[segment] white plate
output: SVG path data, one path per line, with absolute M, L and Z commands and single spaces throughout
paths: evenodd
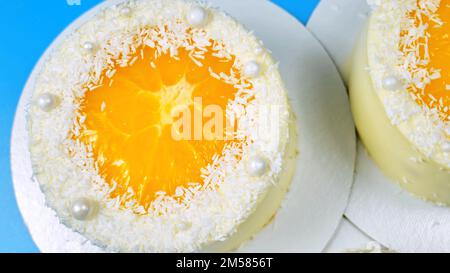
M 219 6 L 255 32 L 273 52 L 274 57 L 280 61 L 281 73 L 289 91 L 289 96 L 294 111 L 298 117 L 300 156 L 298 160 L 296 174 L 287 197 L 273 222 L 238 251 L 249 252 L 321 252 L 334 233 L 346 206 L 353 177 L 356 144 L 353 123 L 344 86 L 334 65 L 320 45 L 296 19 L 270 2 L 261 0 L 212 0 L 213 5 Z M 13 129 L 11 155 L 14 185 L 19 206 L 33 238 L 40 249 L 44 252 L 101 251 L 97 247 L 93 246 L 80 235 L 73 232 L 58 222 L 54 212 L 45 206 L 44 197 L 37 184 L 31 179 L 32 173 L 27 144 L 26 119 L 25 106 L 28 102 L 36 74 L 49 51 L 48 49 L 34 70 L 28 81 L 19 104 Z M 78 19 L 51 45 L 50 50 L 61 39 L 78 25 L 87 20 L 100 8 L 120 2 L 112 0 L 101 4 Z
M 358 146 L 355 181 L 348 208 L 345 214 L 349 220 L 370 236 L 389 248 L 402 252 L 450 252 L 450 208 L 440 207 L 415 198 L 385 177 L 379 169 L 367 154 L 361 142 Z M 348 79 L 349 63 L 355 42 L 366 21 L 369 8 L 365 0 L 323 0 L 318 7 L 311 18 L 308 27 L 322 43 L 329 53 L 334 59 L 343 75 Z
M 369 245 L 373 243 L 373 239 L 369 237 L 357 227 L 345 218 L 343 218 L 332 240 L 330 241 L 325 250 L 326 253 L 340 253 L 359 249 L 362 250 L 366 249 Z
M 322 0 L 317 7 L 310 18 L 307 27 L 322 44 L 328 52 L 336 64 L 345 81 L 349 78 L 350 60 L 355 41 L 368 17 L 370 9 L 366 0 Z

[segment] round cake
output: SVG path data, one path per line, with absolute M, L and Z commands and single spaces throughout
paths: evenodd
M 260 40 L 229 16 L 200 2 L 179 0 L 136 0 L 105 7 L 63 38 L 51 51 L 37 77 L 28 111 L 29 144 L 34 174 L 46 198 L 47 205 L 54 209 L 60 221 L 106 251 L 121 252 L 181 252 L 234 250 L 269 223 L 282 201 L 293 172 L 296 132 L 283 83 L 276 64 Z
M 450 0 L 407 0 L 385 1 L 369 1 L 374 8 L 367 29 L 360 40 L 355 53 L 350 85 L 350 93 L 352 108 L 358 131 L 370 155 L 385 173 L 408 191 L 426 200 L 441 204 L 450 205 Z

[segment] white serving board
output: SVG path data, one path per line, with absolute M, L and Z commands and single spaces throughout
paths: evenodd
M 296 174 L 286 199 L 273 222 L 239 250 L 243 252 L 321 252 L 325 247 L 337 228 L 346 206 L 353 178 L 356 143 L 354 129 L 345 88 L 333 63 L 321 46 L 299 21 L 269 1 L 261 0 L 210 0 L 214 6 L 219 6 L 256 33 L 272 51 L 274 56 L 280 63 L 280 70 L 289 92 L 289 97 L 298 121 L 300 155 L 297 164 Z M 101 4 L 78 19 L 60 35 L 43 56 L 31 75 L 23 92 L 17 111 L 13 131 L 11 149 L 12 170 L 15 190 L 20 209 L 32 236 L 39 248 L 44 252 L 80 252 L 101 250 L 60 223 L 52 210 L 45 206 L 44 197 L 37 184 L 32 178 L 31 164 L 27 147 L 26 116 L 25 107 L 29 100 L 36 74 L 50 50 L 74 28 L 90 18 L 100 8 L 121 2 L 121 0 L 112 0 Z
M 328 244 L 324 251 L 324 252 L 329 253 L 341 253 L 358 249 L 363 250 L 370 244 L 375 241 L 368 236 L 357 227 L 345 218 L 343 218 L 332 240 Z
M 349 204 L 345 214 L 349 220 L 365 233 L 387 247 L 400 252 L 450 252 L 450 208 L 437 206 L 415 198 L 385 177 L 368 155 L 363 145 L 359 142 L 357 156 L 355 180 Z M 356 39 L 367 21 L 369 8 L 365 0 L 322 0 L 310 19 L 307 27 L 321 42 L 335 61 L 345 79 L 348 79 L 349 68 L 352 52 Z

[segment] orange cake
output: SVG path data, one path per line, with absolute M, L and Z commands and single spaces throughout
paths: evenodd
M 358 130 L 370 154 L 386 174 L 398 182 L 403 188 L 424 199 L 441 204 L 450 205 L 450 0 L 400 0 L 398 1 L 369 1 L 375 8 L 370 20 L 367 31 L 361 39 L 355 58 L 350 90 L 353 110 Z
M 93 16 L 66 37 L 52 52 L 37 80 L 29 113 L 30 147 L 35 175 L 50 207 L 54 209 L 61 221 L 107 251 L 138 252 L 186 252 L 206 250 L 221 251 L 234 249 L 251 237 L 269 221 L 282 201 L 282 194 L 271 195 L 273 191 L 286 191 L 289 184 L 295 137 L 285 90 L 276 65 L 262 43 L 237 22 L 222 12 L 197 2 L 180 0 L 137 0 L 108 7 Z

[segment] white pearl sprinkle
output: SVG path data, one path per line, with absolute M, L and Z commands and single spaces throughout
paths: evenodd
M 83 45 L 83 49 L 85 49 L 85 50 L 90 52 L 91 50 L 92 52 L 95 46 L 92 42 L 85 42 Z
M 208 11 L 203 8 L 199 6 L 194 6 L 196 7 L 191 8 L 188 13 L 186 18 L 188 22 L 191 26 L 197 27 L 202 26 L 207 22 L 208 18 Z
M 95 210 L 95 206 L 94 202 L 89 199 L 85 198 L 82 198 L 75 200 L 72 205 L 71 210 L 72 216 L 76 219 L 80 221 L 89 220 L 87 219 L 94 215 L 93 214 Z
M 120 10 L 120 14 L 124 16 L 129 16 L 131 13 L 131 8 L 127 7 L 122 7 Z
M 383 88 L 387 89 L 385 90 L 395 91 L 399 90 L 402 86 L 401 81 L 395 76 L 394 76 L 391 75 L 384 78 L 382 84 L 383 84 Z
M 260 64 L 255 61 L 251 61 L 247 63 L 244 68 L 244 73 L 246 76 L 254 78 L 259 76 L 261 72 L 261 68 Z
M 249 175 L 254 176 L 261 176 L 265 174 L 267 172 L 268 168 L 268 164 L 265 158 L 264 158 L 260 156 L 255 156 L 251 158 L 250 159 L 247 164 L 247 171 Z
M 57 102 L 58 100 L 56 96 L 52 94 L 48 93 L 44 93 L 38 96 L 37 103 L 40 109 L 44 111 L 50 111 L 56 107 L 57 106 Z

